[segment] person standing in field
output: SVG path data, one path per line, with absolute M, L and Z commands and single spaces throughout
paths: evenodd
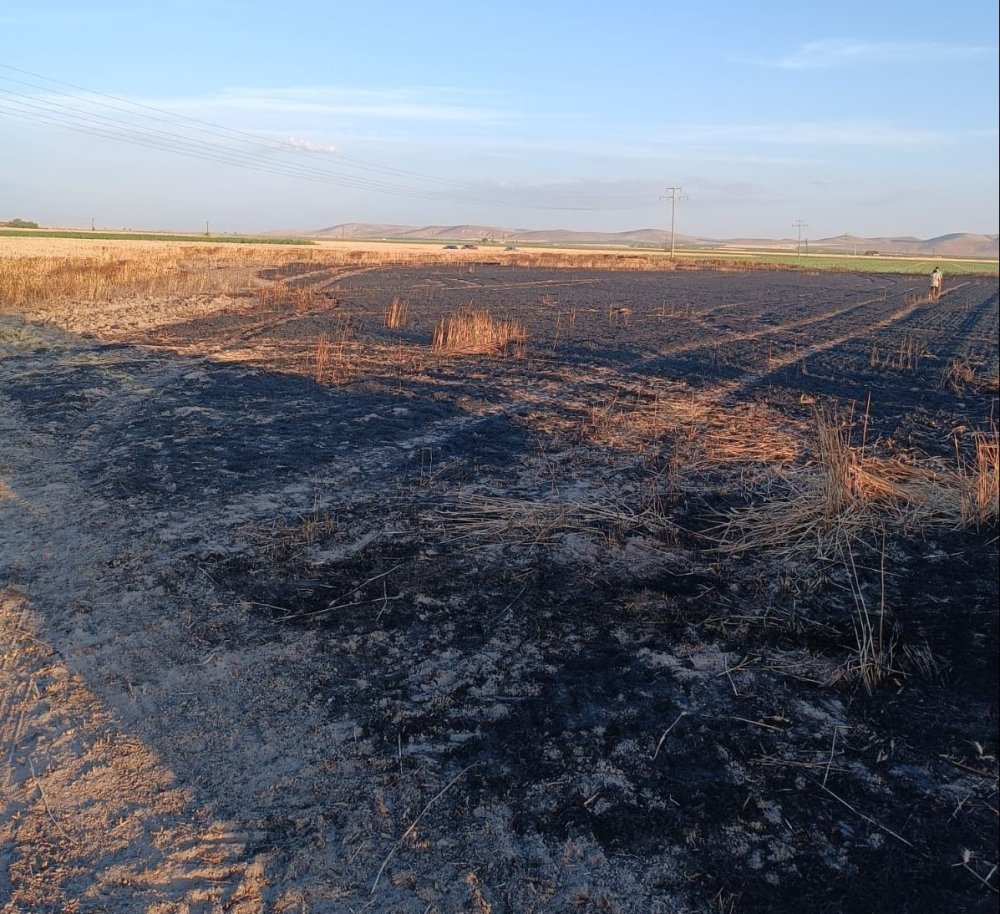
M 937 301 L 940 295 L 942 287 L 943 275 L 939 267 L 935 267 L 930 276 L 930 297 L 932 301 Z

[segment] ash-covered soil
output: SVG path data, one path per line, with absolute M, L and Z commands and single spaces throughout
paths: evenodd
M 719 530 L 732 512 L 778 501 L 817 468 L 815 409 L 836 407 L 867 455 L 929 469 L 938 483 L 973 465 L 975 434 L 996 427 L 998 281 L 952 277 L 940 302 L 925 303 L 923 278 L 797 273 L 609 273 L 482 266 L 340 272 L 310 264 L 268 272 L 276 294 L 68 307 L 64 318 L 0 313 L 0 734 L 6 765 L 0 796 L 0 911 L 601 912 L 990 911 L 997 901 L 997 523 L 878 522 L 842 549 L 726 547 Z M 527 342 L 493 354 L 442 355 L 430 346 L 439 319 L 471 307 L 525 325 Z M 858 644 L 864 619 L 873 620 L 882 666 L 866 688 Z M 405 327 L 384 326 L 393 298 L 409 305 Z

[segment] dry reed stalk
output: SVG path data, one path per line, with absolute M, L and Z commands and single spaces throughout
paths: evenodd
M 837 414 L 816 410 L 815 414 L 819 463 L 823 471 L 820 478 L 826 517 L 833 518 L 840 516 L 852 505 L 859 490 L 857 486 L 859 465 L 857 453 L 850 445 L 850 427 L 838 421 Z
M 432 349 L 440 353 L 465 354 L 485 353 L 500 351 L 505 352 L 512 347 L 523 347 L 527 337 L 525 326 L 514 320 L 495 321 L 488 310 L 469 310 L 443 318 L 435 328 Z
M 315 309 L 326 302 L 326 297 L 310 286 L 291 286 L 284 282 L 280 281 L 260 287 L 258 294 L 261 306 L 265 308 L 280 308 L 289 306 L 297 312 L 303 312 Z
M 320 334 L 316 346 L 314 354 L 314 378 L 317 384 L 321 384 L 325 376 L 329 355 L 329 341 L 326 334 Z
M 608 310 L 607 321 L 609 326 L 613 326 L 619 323 L 625 326 L 629 326 L 632 312 L 632 309 L 622 306 L 609 305 Z
M 897 366 L 900 370 L 913 371 L 917 369 L 921 358 L 925 357 L 929 353 L 925 345 L 911 334 L 906 332 L 901 342 L 897 362 Z
M 961 474 L 965 484 L 962 499 L 962 527 L 978 527 L 996 522 L 1000 514 L 1000 440 L 996 426 L 989 435 L 978 430 L 974 435 L 975 447 L 975 458 L 971 467 L 964 467 Z
M 350 377 L 352 370 L 351 360 L 347 353 L 348 344 L 353 334 L 353 328 L 350 319 L 346 318 L 339 322 L 337 332 L 331 347 L 331 359 L 333 366 L 333 377 L 336 382 L 346 382 Z
M 387 329 L 402 329 L 406 326 L 408 319 L 409 304 L 407 300 L 399 297 L 394 297 L 391 301 L 388 310 L 386 311 L 384 323 Z
M 979 383 L 976 369 L 967 358 L 953 358 L 946 367 L 943 374 L 943 384 L 956 393 L 961 395 L 969 389 L 978 387 Z
M 859 677 L 869 695 L 887 679 L 892 671 L 893 641 L 886 634 L 885 565 L 884 532 L 883 533 L 880 570 L 880 595 L 878 609 L 870 610 L 866 600 L 850 543 L 841 543 L 841 558 L 847 571 L 855 607 L 853 622 L 856 647 L 854 656 L 847 666 L 848 675 Z
M 637 531 L 663 531 L 667 525 L 662 516 L 650 510 L 637 511 L 624 504 L 598 501 L 586 502 L 571 499 L 546 501 L 481 495 L 464 495 L 454 505 L 426 513 L 422 518 L 427 522 L 443 527 L 461 539 L 473 538 L 524 545 L 535 545 L 549 541 L 565 533 L 578 533 L 609 538 Z
M 291 289 L 289 297 L 293 308 L 296 312 L 303 312 L 315 309 L 326 302 L 325 297 L 315 289 L 307 286 L 299 286 Z

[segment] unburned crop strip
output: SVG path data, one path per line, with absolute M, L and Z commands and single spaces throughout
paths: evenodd
M 266 250 L 234 245 L 134 246 L 120 244 L 99 247 L 83 256 L 0 256 L 0 301 L 8 306 L 23 308 L 41 303 L 68 301 L 107 301 L 121 296 L 226 292 L 252 285 L 254 270 L 293 260 L 315 260 L 322 252 L 271 248 Z
M 122 256 L 115 252 L 77 259 L 54 257 L 0 258 L 0 301 L 12 306 L 21 307 L 41 302 L 74 299 L 103 301 L 117 294 L 126 294 L 186 291 L 200 291 L 205 279 L 195 279 L 183 265 L 186 258 L 177 252 L 168 250 L 164 252 L 147 252 L 142 256 Z

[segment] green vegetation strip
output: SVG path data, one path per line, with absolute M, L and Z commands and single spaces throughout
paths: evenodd
M 803 255 L 749 251 L 743 252 L 715 251 L 678 251 L 678 258 L 717 260 L 737 264 L 770 265 L 806 270 L 863 273 L 928 274 L 936 265 L 947 275 L 998 275 L 998 261 L 928 257 L 825 255 Z
M 317 242 L 308 239 L 262 236 L 171 234 L 124 232 L 34 230 L 0 228 L 0 236 L 84 239 L 89 240 L 108 240 L 171 241 L 208 243 L 294 245 L 313 245 Z
M 800 254 L 793 252 L 755 250 L 735 250 L 704 248 L 677 250 L 675 260 L 705 260 L 708 267 L 740 267 L 750 269 L 773 267 L 799 270 L 862 273 L 929 274 L 936 265 L 947 275 L 976 275 L 997 276 L 1000 272 L 1000 264 L 996 260 L 888 255 Z M 498 252 L 510 248 L 520 252 L 573 251 L 627 257 L 668 260 L 670 256 L 666 251 L 651 248 L 519 241 L 515 244 L 505 241 L 477 241 L 476 246 L 481 252 Z M 460 247 L 468 242 L 435 238 L 362 238 L 342 239 L 324 236 L 323 241 L 349 245 L 353 242 L 368 241 L 397 245 L 434 245 L 444 249 L 450 246 Z

